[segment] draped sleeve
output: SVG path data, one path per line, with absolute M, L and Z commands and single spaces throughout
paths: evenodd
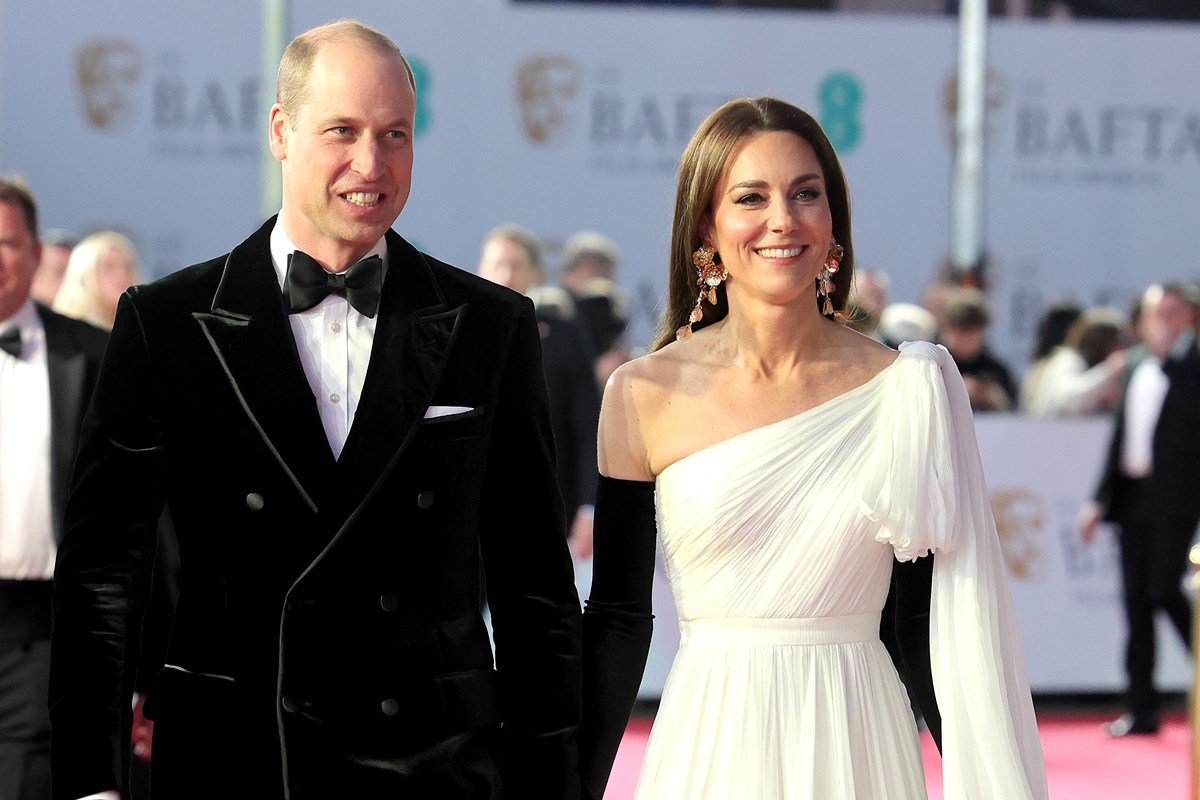
M 910 560 L 927 552 L 935 553 L 930 609 L 930 645 L 934 687 L 942 718 L 943 783 L 946 798 L 1026 798 L 1042 800 L 1048 796 L 1043 758 L 1005 565 L 990 504 L 965 385 L 949 353 L 942 347 L 916 341 L 901 346 L 880 411 L 878 446 L 865 468 L 861 502 L 868 519 L 878 524 L 876 539 L 891 545 L 901 560 Z

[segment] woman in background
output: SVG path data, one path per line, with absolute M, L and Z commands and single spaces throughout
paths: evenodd
M 893 350 L 843 325 L 853 263 L 848 193 L 837 157 L 819 124 L 806 112 L 774 98 L 732 100 L 703 121 L 681 158 L 670 255 L 669 307 L 652 353 L 619 367 L 607 385 L 601 418 L 593 587 L 585 615 L 585 691 L 581 757 L 585 796 L 599 798 L 635 697 L 649 635 L 655 525 L 680 621 L 681 642 L 656 715 L 637 788 L 638 798 L 819 798 L 823 800 L 926 797 L 917 730 L 905 690 L 880 639 L 880 619 L 895 561 L 935 553 L 926 633 L 932 641 L 932 681 L 940 711 L 946 797 L 1046 798 L 1044 769 L 1019 638 L 962 378 L 944 348 L 921 342 Z
M 73 249 L 68 261 L 62 284 L 54 300 L 53 309 L 59 313 L 85 321 L 108 331 L 112 328 L 119 299 L 123 292 L 139 280 L 139 263 L 133 243 L 122 234 L 112 231 L 101 231 L 87 236 Z
M 1062 342 L 1052 348 L 1032 365 L 1022 386 L 1021 409 L 1028 414 L 1040 416 L 1064 416 L 1096 413 L 1114 410 L 1119 393 L 1119 378 L 1125 364 L 1125 350 L 1132 342 L 1132 332 L 1124 314 L 1117 309 L 1098 307 L 1083 312 L 1073 321 Z

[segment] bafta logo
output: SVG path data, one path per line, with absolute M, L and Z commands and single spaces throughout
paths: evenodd
M 581 79 L 579 64 L 564 56 L 548 55 L 528 59 L 519 66 L 517 73 L 517 89 L 525 132 L 532 141 L 542 146 L 556 146 L 564 141 L 571 129 L 570 106 L 579 90 Z
M 1009 88 L 1007 78 L 1002 74 L 991 69 L 986 69 L 984 79 L 984 140 L 986 145 L 992 143 L 1000 133 L 999 112 L 1008 102 Z M 942 90 L 942 104 L 943 120 L 948 141 L 953 148 L 957 140 L 958 86 L 958 74 L 953 74 L 944 79 Z
M 1023 489 L 995 491 L 991 493 L 991 504 L 997 527 L 1002 551 L 1011 574 L 1017 579 L 1027 581 L 1036 580 L 1040 571 L 1041 552 L 1037 540 L 1044 528 L 1046 517 L 1043 498 Z
M 142 62 L 141 51 L 133 44 L 123 39 L 93 40 L 84 44 L 77 50 L 75 57 L 76 76 L 86 118 L 93 127 L 105 131 L 115 130 L 128 122 L 133 103 L 132 90 L 141 74 Z

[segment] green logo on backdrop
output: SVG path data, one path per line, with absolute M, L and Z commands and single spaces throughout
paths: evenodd
M 821 124 L 835 149 L 842 153 L 852 150 L 857 144 L 861 135 L 861 129 L 858 117 L 862 94 L 861 85 L 857 78 L 850 73 L 838 72 L 826 77 L 819 88 L 820 114 Z
M 420 137 L 430 125 L 431 113 L 428 105 L 430 88 L 432 84 L 429 71 L 425 64 L 420 60 L 406 56 L 413 72 L 417 102 L 414 123 L 414 137 Z

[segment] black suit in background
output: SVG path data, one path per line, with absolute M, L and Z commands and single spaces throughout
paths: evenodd
M 537 315 L 557 458 L 557 473 L 568 520 L 574 517 L 580 506 L 594 505 L 597 479 L 596 460 L 600 395 L 592 372 L 593 354 L 577 321 L 564 318 L 552 310 L 537 309 Z
M 334 461 L 296 350 L 268 249 L 273 220 L 228 255 L 133 289 L 123 298 L 81 448 L 56 575 L 52 694 L 54 798 L 68 800 L 124 784 L 139 605 L 127 587 L 147 570 L 160 510 L 168 503 L 180 547 L 180 591 L 168 662 L 149 694 L 145 713 L 155 721 L 152 791 L 156 798 L 465 797 L 562 798 L 577 795 L 575 735 L 580 713 L 580 614 L 566 542 L 532 302 L 418 252 L 392 231 L 387 234 L 388 267 L 365 384 L 342 456 Z M 495 632 L 495 659 L 479 609 L 482 565 Z M 471 409 L 426 418 L 431 406 Z
M 49 746 L 50 724 L 47 708 L 47 678 L 49 666 L 51 615 L 51 582 L 38 580 L 0 581 L 0 723 L 0 739 L 5 740 L 5 756 L 0 759 L 0 796 L 43 800 L 49 793 Z M 106 332 L 35 305 L 45 333 L 50 409 L 50 492 L 52 521 L 56 538 L 61 540 L 63 512 L 83 418 L 95 383 L 107 338 Z M 14 413 L 2 408 L 0 413 Z
M 1128 709 L 1136 723 L 1153 729 L 1158 726 L 1159 700 L 1153 682 L 1156 648 L 1154 613 L 1163 610 L 1186 644 L 1191 642 L 1191 605 L 1180 584 L 1187 566 L 1187 552 L 1200 520 L 1200 356 L 1194 336 L 1186 332 L 1162 366 L 1170 382 L 1153 436 L 1152 475 L 1135 480 L 1121 474 L 1121 457 L 1129 379 L 1142 361 L 1152 356 L 1145 350 L 1135 351 L 1129 358 L 1104 470 L 1095 497 L 1103 519 L 1119 526 L 1124 604 L 1128 627 L 1126 666 L 1128 677 Z

